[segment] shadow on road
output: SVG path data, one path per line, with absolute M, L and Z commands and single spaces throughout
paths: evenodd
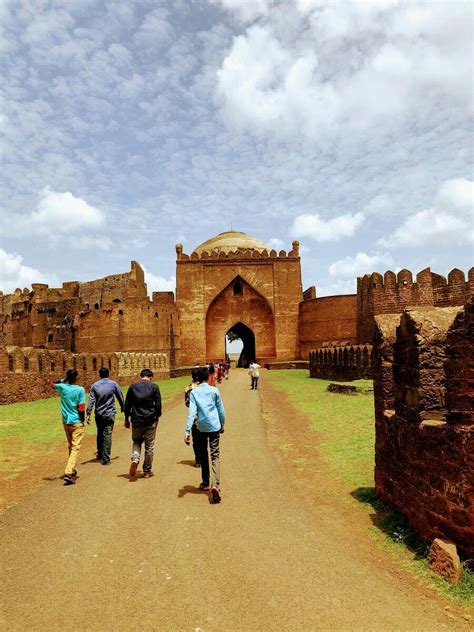
M 195 461 L 191 460 L 182 460 L 175 463 L 185 465 L 192 467 L 195 467 Z
M 143 476 L 138 476 L 132 477 L 127 473 L 123 473 L 125 474 L 121 474 L 117 475 L 117 478 L 121 478 L 125 479 L 129 482 L 131 483 L 135 482 L 140 479 L 138 478 L 143 478 Z

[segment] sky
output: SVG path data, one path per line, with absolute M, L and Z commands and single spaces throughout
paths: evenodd
M 244 231 L 276 249 L 291 250 L 292 239 L 300 240 L 304 288 L 315 284 L 319 296 L 354 292 L 357 275 L 407 268 L 415 273 L 427 267 L 443 275 L 456 266 L 467 272 L 473 261 L 474 227 L 473 160 L 473 3 L 465 2 L 273 0 L 0 0 L 0 291 L 9 292 L 42 281 L 58 287 L 63 281 L 88 280 L 129 270 L 132 258 L 145 268 L 149 291 L 175 289 L 175 243 L 182 242 L 187 253 L 214 235 L 230 229 Z

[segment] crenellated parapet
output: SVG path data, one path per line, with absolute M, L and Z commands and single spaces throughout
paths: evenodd
M 256 260 L 266 260 L 270 259 L 274 260 L 283 259 L 299 259 L 299 241 L 292 241 L 292 249 L 288 252 L 281 250 L 278 252 L 274 249 L 269 250 L 265 249 L 261 251 L 254 249 L 250 249 L 238 248 L 233 251 L 227 252 L 215 250 L 198 252 L 194 251 L 189 255 L 183 252 L 182 244 L 177 244 L 176 249 L 177 261 L 201 261 L 212 261 L 223 262 L 221 261 L 249 260 L 253 262 Z
M 444 307 L 462 305 L 474 294 L 474 268 L 470 269 L 466 278 L 465 273 L 457 268 L 450 271 L 447 277 L 431 272 L 429 267 L 416 274 L 415 280 L 410 270 L 402 269 L 396 274 L 392 271 L 386 271 L 384 275 L 376 272 L 359 277 L 357 281 L 357 310 L 358 314 L 357 331 L 358 341 L 371 341 L 373 336 L 374 316 L 381 314 L 391 314 L 400 313 L 405 309 L 416 307 Z
M 351 345 L 342 347 L 329 347 L 321 348 L 310 351 L 309 356 L 309 361 L 310 377 L 315 378 L 329 380 L 348 381 L 360 379 L 371 379 L 373 370 L 372 367 L 373 360 L 372 345 Z
M 170 358 L 168 353 L 137 353 L 133 352 L 91 353 L 70 353 L 59 350 L 38 349 L 31 347 L 8 346 L 0 348 L 0 404 L 28 401 L 52 396 L 51 383 L 63 376 L 68 369 L 76 369 L 79 374 L 78 383 L 88 389 L 92 383 L 98 379 L 98 370 L 103 367 L 110 369 L 111 378 L 117 380 L 121 385 L 125 385 L 138 378 L 140 371 L 144 368 L 152 369 L 156 380 L 170 378 Z

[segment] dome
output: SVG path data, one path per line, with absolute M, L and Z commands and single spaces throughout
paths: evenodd
M 242 232 L 236 231 L 228 231 L 219 234 L 216 236 L 204 242 L 195 248 L 194 252 L 201 254 L 205 251 L 209 252 L 214 251 L 227 253 L 233 252 L 239 249 L 248 250 L 256 250 L 260 252 L 265 250 L 270 251 L 270 248 L 262 242 Z

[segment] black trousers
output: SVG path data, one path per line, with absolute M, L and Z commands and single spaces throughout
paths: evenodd
M 196 437 L 199 432 L 195 423 L 194 423 L 191 430 L 192 438 L 193 452 L 194 450 L 195 460 L 196 464 L 200 464 L 199 446 L 198 445 L 199 439 Z
M 220 432 L 201 432 L 196 429 L 197 448 L 199 459 L 201 465 L 202 481 L 205 486 L 213 485 L 220 486 L 220 453 L 219 446 Z M 211 462 L 211 472 L 209 465 L 209 455 Z

